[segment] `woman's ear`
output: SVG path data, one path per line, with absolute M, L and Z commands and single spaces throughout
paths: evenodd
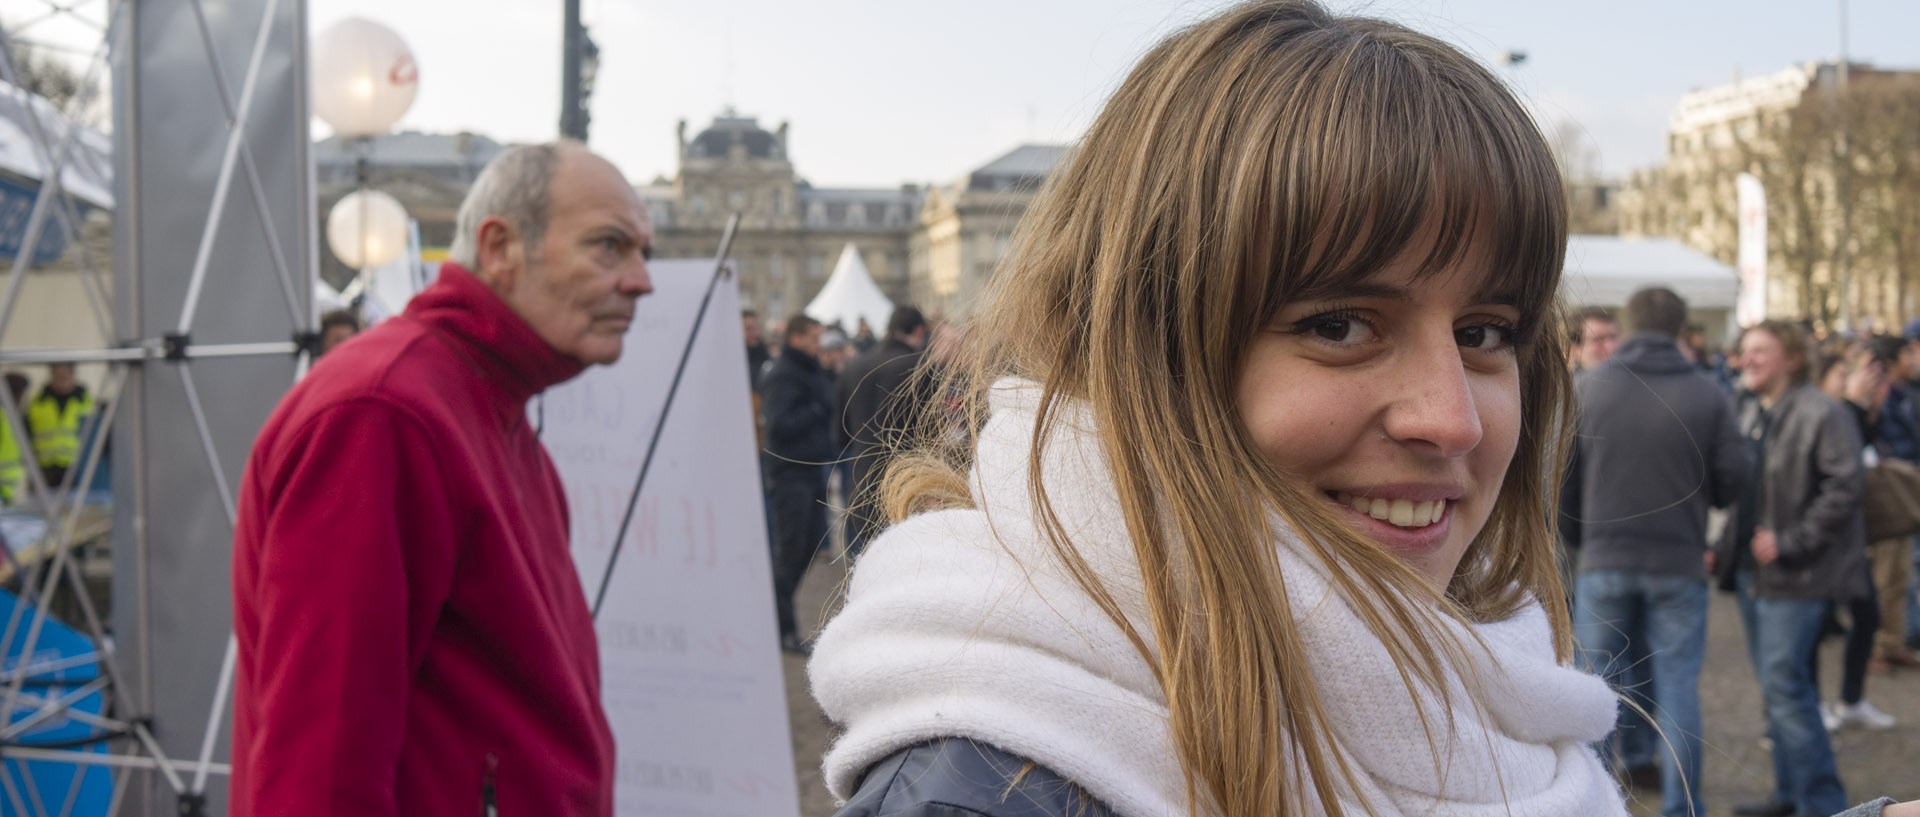
M 471 271 L 492 289 L 504 293 L 514 288 L 525 266 L 524 245 L 512 224 L 498 216 L 489 216 L 480 223 L 476 231 L 476 259 L 478 268 Z

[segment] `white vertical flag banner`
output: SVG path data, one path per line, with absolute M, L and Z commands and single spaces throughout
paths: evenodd
M 1738 219 L 1738 242 L 1737 257 L 1739 288 L 1736 305 L 1736 320 L 1741 327 L 1749 327 L 1765 319 L 1767 308 L 1767 219 L 1764 189 L 1759 179 L 1752 174 L 1742 172 L 1736 179 Z
M 616 813 L 620 815 L 700 815 L 704 817 L 795 817 L 798 801 L 772 595 L 771 571 L 744 347 L 738 329 L 738 279 L 719 281 L 670 409 L 597 621 L 605 704 L 617 744 Z M 570 511 L 572 553 L 589 604 L 600 586 L 631 493 L 716 262 L 656 261 L 649 265 L 655 292 L 641 299 L 617 365 L 595 368 L 547 393 L 534 418 L 565 487 Z

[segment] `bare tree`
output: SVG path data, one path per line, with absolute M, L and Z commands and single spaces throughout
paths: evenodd
M 1598 154 L 1584 128 L 1571 120 L 1563 120 L 1556 126 L 1549 144 L 1560 170 L 1568 215 L 1569 231 L 1576 234 L 1611 234 L 1619 231 L 1617 215 L 1606 199 L 1611 190 L 1600 178 Z
M 1876 295 L 1860 304 L 1864 311 L 1895 325 L 1914 314 L 1915 275 L 1920 275 L 1920 134 L 1912 125 L 1920 119 L 1920 77 L 1891 73 L 1867 77 L 1851 91 L 1843 109 L 1850 129 L 1855 192 L 1853 230 L 1855 272 L 1862 280 L 1864 293 Z
M 15 83 L 31 93 L 45 98 L 63 113 L 74 114 L 69 108 L 72 101 L 81 95 L 87 79 L 70 61 L 55 53 L 14 35 L 9 28 L 0 38 L 0 59 L 9 60 L 10 74 Z M 105 115 L 96 86 L 88 105 L 76 115 L 82 123 L 98 126 Z

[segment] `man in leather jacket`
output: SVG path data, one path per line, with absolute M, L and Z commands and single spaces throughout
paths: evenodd
M 1761 471 L 1751 490 L 1735 507 L 1727 529 L 1711 557 L 1721 588 L 1736 590 L 1773 742 L 1775 793 L 1768 802 L 1736 805 L 1734 813 L 1759 817 L 1836 813 L 1845 807 L 1845 794 L 1818 707 L 1818 692 L 1811 675 L 1811 662 L 1828 602 L 1864 594 L 1865 574 L 1864 478 L 1861 437 L 1849 411 L 1808 383 L 1810 353 L 1804 335 L 1792 324 L 1768 320 L 1747 331 L 1740 344 L 1744 386 L 1751 392 L 1741 405 L 1741 426 L 1760 451 Z

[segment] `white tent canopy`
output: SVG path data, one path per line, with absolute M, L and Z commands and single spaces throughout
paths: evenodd
M 1736 269 L 1671 238 L 1624 238 L 1613 236 L 1577 235 L 1570 236 L 1563 271 L 1562 294 L 1567 305 L 1621 307 L 1635 290 L 1662 285 L 1682 297 L 1692 309 L 1733 309 L 1739 287 Z
M 855 245 L 850 241 L 844 248 L 837 264 L 818 294 L 804 310 L 807 315 L 829 326 L 837 321 L 850 333 L 856 331 L 860 320 L 865 318 L 877 336 L 884 334 L 895 305 L 877 286 L 865 266 Z

